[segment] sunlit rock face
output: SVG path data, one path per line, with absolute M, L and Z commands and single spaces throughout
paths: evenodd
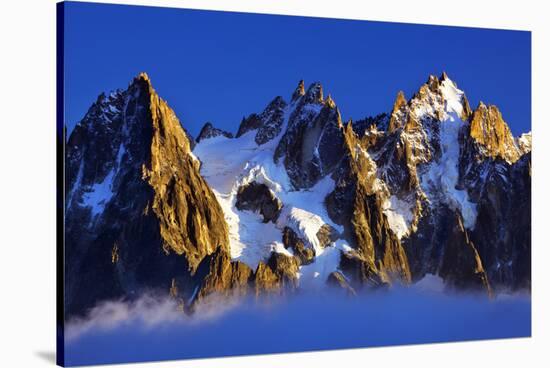
M 106 97 L 102 95 L 72 132 L 67 145 L 66 210 L 66 296 L 68 313 L 82 313 L 100 300 L 134 295 L 147 288 L 163 288 L 168 290 L 174 279 L 181 291 L 193 288 L 192 275 L 203 258 L 219 249 L 229 253 L 228 232 L 222 210 L 211 190 L 199 173 L 200 163 L 191 154 L 191 141 L 172 110 L 155 92 L 146 74 L 140 74 L 125 91 L 118 91 Z
M 70 135 L 66 149 L 66 297 L 68 315 L 81 314 L 102 300 L 137 297 L 144 289 L 174 298 L 184 311 L 193 311 L 194 306 L 214 294 L 228 297 L 251 295 L 276 297 L 309 290 L 338 289 L 347 296 L 395 285 L 408 286 L 426 278 L 437 277 L 447 289 L 474 291 L 490 296 L 503 291 L 530 290 L 531 262 L 531 133 L 514 138 L 497 107 L 480 104 L 473 112 L 465 95 L 447 75 L 431 76 L 409 100 L 401 91 L 384 113 L 343 123 L 335 100 L 324 92 L 321 84 L 300 82 L 288 99 L 277 96 L 260 112 L 250 114 L 242 120 L 235 135 L 207 123 L 194 141 L 164 100 L 156 94 L 147 75 L 141 74 L 125 89 L 101 95 Z

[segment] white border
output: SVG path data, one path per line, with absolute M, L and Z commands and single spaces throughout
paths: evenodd
M 55 0 L 1 1 L 0 20 L 1 47 L 0 58 L 1 127 L 0 156 L 2 160 L 0 182 L 0 278 L 1 286 L 0 331 L 1 336 L 0 367 L 34 367 L 51 366 L 55 345 Z M 143 364 L 142 367 L 331 367 L 402 366 L 413 367 L 523 367 L 544 366 L 548 363 L 549 330 L 548 264 L 550 260 L 546 212 L 550 205 L 546 194 L 550 181 L 547 173 L 550 120 L 547 113 L 550 97 L 548 92 L 550 59 L 548 50 L 549 40 L 548 12 L 543 1 L 423 1 L 378 1 L 368 4 L 363 1 L 342 0 L 325 2 L 315 1 L 233 0 L 229 1 L 203 0 L 188 1 L 166 0 L 144 0 L 118 1 L 108 2 L 150 5 L 343 18 L 531 30 L 533 45 L 533 130 L 534 138 L 533 168 L 533 338 L 527 339 L 348 350 L 317 353 L 303 353 Z

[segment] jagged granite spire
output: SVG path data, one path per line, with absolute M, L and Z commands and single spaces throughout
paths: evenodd
M 180 296 L 190 295 L 196 283 L 192 276 L 202 259 L 218 250 L 228 252 L 228 232 L 223 213 L 212 191 L 199 173 L 200 164 L 191 153 L 191 139 L 185 132 L 172 109 L 156 94 L 146 73 L 141 73 L 131 83 L 126 91 L 105 96 L 92 106 L 81 123 L 77 125 L 69 138 L 66 149 L 66 229 L 65 238 L 66 308 L 68 315 L 82 314 L 99 301 L 136 295 L 143 289 L 158 288 L 168 291 L 174 283 L 181 284 Z
M 305 89 L 304 80 L 300 80 L 298 84 L 298 85 L 293 93 L 291 98 L 291 102 L 295 102 L 296 101 L 300 98 L 305 95 Z
M 320 82 L 315 82 L 310 85 L 305 93 L 303 100 L 304 103 L 322 103 L 323 101 L 323 88 Z
M 286 131 L 282 137 L 274 153 L 274 159 L 276 163 L 283 159 L 285 167 L 293 185 L 297 188 L 308 188 L 315 184 L 320 178 L 333 170 L 337 162 L 342 149 L 342 127 L 341 116 L 334 100 L 330 96 L 324 101 L 322 85 L 318 82 L 313 82 L 302 96 L 293 103 L 294 110 L 289 112 L 289 118 Z
M 399 91 L 393 106 L 392 111 L 390 115 L 390 121 L 388 127 L 388 132 L 391 133 L 403 126 L 404 120 L 406 117 L 407 113 L 406 109 L 407 101 L 404 95 L 403 91 Z
M 334 100 L 332 98 L 330 94 L 329 94 L 325 100 L 324 102 L 326 107 L 327 105 L 330 108 L 336 108 L 336 104 Z
M 504 120 L 501 113 L 497 107 L 493 105 L 487 106 L 481 101 L 472 115 L 470 126 L 470 136 L 479 146 L 482 153 L 492 158 L 499 157 L 511 163 L 516 161 L 520 158 L 520 153 L 515 143 L 515 140 L 508 126 Z

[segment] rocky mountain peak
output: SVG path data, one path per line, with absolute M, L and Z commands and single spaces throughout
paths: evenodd
M 214 127 L 211 122 L 206 122 L 199 133 L 199 134 L 196 139 L 197 144 L 198 143 L 202 140 L 216 137 L 222 135 L 228 138 L 233 138 L 233 134 L 224 130 L 217 128 Z
M 527 132 L 529 133 L 524 133 L 519 137 L 517 139 L 517 145 L 520 152 L 522 156 L 530 152 L 531 152 L 532 146 L 532 136 L 531 132 Z
M 470 121 L 472 115 L 472 111 L 468 100 L 466 94 L 464 93 L 462 97 L 462 112 L 461 119 L 466 122 Z
M 508 126 L 502 117 L 502 114 L 496 106 L 492 105 L 487 106 L 481 101 L 472 115 L 469 130 L 470 137 L 476 142 L 481 153 L 486 156 L 493 158 L 499 157 L 510 163 L 517 161 L 520 156 L 515 140 Z
M 450 79 L 445 72 L 440 78 L 430 75 L 426 83 L 421 86 L 408 103 L 410 112 L 417 124 L 423 120 L 429 119 L 439 121 L 443 121 L 448 117 L 454 115 L 459 119 L 463 121 L 468 121 L 470 117 L 471 111 L 468 101 L 463 91 L 458 88 L 455 82 Z
M 281 96 L 277 96 L 272 100 L 260 114 L 253 113 L 242 120 L 237 133 L 236 138 L 238 138 L 244 134 L 252 131 L 256 131 L 255 137 L 255 141 L 258 145 L 262 145 L 273 139 L 281 132 L 284 116 L 286 110 L 287 104 L 285 100 Z
M 388 127 L 388 132 L 390 133 L 396 130 L 402 126 L 404 119 L 406 119 L 407 111 L 407 101 L 404 95 L 403 91 L 399 91 L 395 100 L 390 117 L 390 121 Z
M 267 109 L 271 110 L 275 110 L 274 109 L 286 106 L 286 102 L 283 98 L 282 96 L 276 96 L 268 105 Z
M 322 104 L 324 99 L 323 96 L 323 88 L 320 82 L 313 82 L 308 88 L 303 98 L 304 103 L 318 103 Z
M 133 79 L 128 89 L 136 88 L 140 88 L 144 90 L 145 91 L 150 90 L 151 93 L 156 93 L 151 83 L 151 81 L 147 73 L 143 72 L 141 72 L 135 77 Z
M 261 125 L 262 124 L 261 120 L 258 115 L 259 114 L 254 113 L 242 118 L 242 119 L 238 129 L 236 136 L 236 138 L 238 138 L 248 132 L 254 130 L 258 129 Z
M 432 92 L 437 92 L 438 88 L 439 90 L 441 80 L 435 76 L 434 75 L 430 75 L 426 84 Z
M 329 94 L 325 100 L 324 102 L 325 106 L 326 106 L 332 109 L 336 107 L 336 103 L 335 102 L 332 98 L 330 94 Z
M 81 314 L 99 300 L 133 295 L 142 289 L 155 288 L 169 289 L 174 279 L 192 288 L 191 277 L 203 258 L 219 249 L 228 252 L 228 233 L 222 211 L 212 191 L 199 173 L 200 164 L 191 153 L 191 141 L 174 112 L 155 92 L 147 75 L 142 73 L 133 80 L 125 91 L 102 98 L 103 104 L 110 98 L 111 104 L 103 106 L 93 105 L 83 120 L 72 132 L 66 147 L 66 238 L 67 310 L 69 314 Z
M 310 187 L 323 177 L 331 173 L 339 159 L 339 155 L 334 153 L 339 153 L 342 148 L 342 125 L 340 112 L 331 96 L 324 99 L 322 85 L 318 82 L 314 82 L 308 88 L 303 96 L 292 105 L 292 111 L 288 112 L 288 121 L 287 128 L 280 140 L 274 153 L 275 163 L 284 158 L 285 167 L 293 185 L 297 188 Z
M 135 79 L 149 82 L 150 84 L 150 79 L 147 73 L 145 72 L 140 72 L 136 78 Z
M 292 102 L 296 101 L 300 98 L 305 95 L 305 87 L 304 80 L 300 80 L 297 87 L 296 88 L 292 95 L 291 100 Z

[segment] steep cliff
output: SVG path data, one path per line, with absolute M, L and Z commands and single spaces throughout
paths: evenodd
M 173 279 L 179 280 L 183 294 L 193 289 L 191 277 L 202 259 L 218 250 L 229 253 L 228 232 L 222 211 L 213 193 L 199 173 L 200 164 L 191 153 L 191 141 L 172 110 L 155 92 L 146 74 L 140 74 L 125 91 L 118 91 L 107 96 L 101 95 L 69 137 L 66 149 L 66 300 L 68 314 L 82 314 L 99 300 L 122 297 L 129 297 L 150 288 L 159 288 L 168 291 Z

